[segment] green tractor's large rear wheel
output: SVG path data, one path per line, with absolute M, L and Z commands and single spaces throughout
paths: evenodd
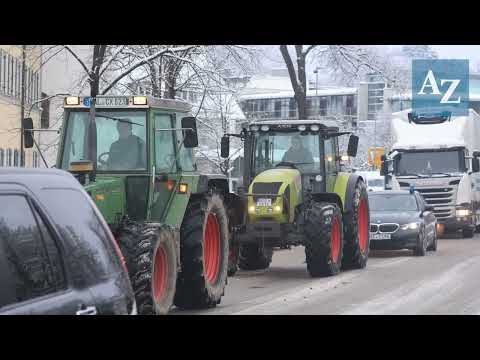
M 181 270 L 178 275 L 177 288 L 174 302 L 177 307 L 188 309 L 213 307 L 220 302 L 223 295 L 227 279 L 229 248 L 228 218 L 222 198 L 216 191 L 202 196 L 192 198 L 187 208 L 181 228 L 180 235 Z
M 317 202 L 312 202 L 311 206 L 306 209 L 304 214 L 305 248 L 305 252 L 308 272 L 313 277 L 330 276 L 340 273 L 343 251 L 343 231 L 342 216 L 340 208 L 336 204 Z
M 367 263 L 369 252 L 369 229 L 370 219 L 367 189 L 363 180 L 359 179 L 355 185 L 352 202 L 352 211 L 344 217 L 344 236 L 345 242 L 342 266 L 345 268 L 356 269 L 364 268 Z
M 143 315 L 164 315 L 168 313 L 173 303 L 177 278 L 177 260 L 175 248 L 175 234 L 173 229 L 166 224 L 140 223 L 129 221 L 124 224 L 118 233 L 117 240 L 125 259 L 136 301 L 138 314 Z

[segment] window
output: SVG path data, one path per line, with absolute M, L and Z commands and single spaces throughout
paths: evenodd
M 44 129 L 48 129 L 49 127 L 49 122 L 50 104 L 50 100 L 45 98 L 49 97 L 48 96 L 48 95 L 42 92 L 42 98 L 44 99 L 41 104 L 42 109 L 41 116 L 41 128 Z
M 172 119 L 170 115 L 166 114 L 155 114 L 155 129 L 158 130 L 163 129 L 166 131 L 155 131 L 155 144 L 156 172 L 172 172 L 176 171 L 175 157 L 174 140 L 173 131 L 167 130 L 172 128 Z
M 255 136 L 254 160 L 256 173 L 272 168 L 281 162 L 289 162 L 294 163 L 299 170 L 304 173 L 317 173 L 321 171 L 320 164 L 320 148 L 318 135 L 300 135 L 296 132 L 258 132 Z
M 38 167 L 38 155 L 36 151 L 33 151 L 32 156 L 32 165 L 35 169 L 36 168 Z
M 3 81 L 4 78 L 3 73 L 4 64 L 3 59 L 3 50 L 0 49 L 0 91 L 2 91 Z
M 319 114 L 322 116 L 326 116 L 327 114 L 328 102 L 328 98 L 326 97 L 321 97 L 320 100 L 320 105 Z
M 14 60 L 13 56 L 10 56 L 10 88 L 9 93 L 12 97 L 14 94 Z
M 5 93 L 6 93 L 7 80 L 7 68 L 8 70 L 7 62 L 7 58 L 5 52 L 2 51 L 2 69 L 0 69 L 2 72 L 2 92 Z
M 330 174 L 336 171 L 336 154 L 335 147 L 334 138 L 328 138 L 324 140 L 325 156 L 325 169 L 327 174 Z
M 3 206 L 0 209 L 0 284 L 2 290 L 0 294 L 0 307 L 47 295 L 65 288 L 65 278 L 58 249 L 47 228 L 36 212 L 32 209 L 24 196 L 18 195 L 0 195 Z
M 7 161 L 6 165 L 7 167 L 11 167 L 12 165 L 12 158 L 13 154 L 12 149 L 8 148 L 10 149 L 7 149 Z
M 6 85 L 5 89 L 5 93 L 7 96 L 10 92 L 10 55 L 7 54 L 5 58 L 6 62 L 5 67 L 6 68 L 5 81 Z
M 17 149 L 15 149 L 14 152 L 13 166 L 18 167 L 19 165 L 19 153 Z
M 117 171 L 146 170 L 147 163 L 146 158 L 147 154 L 146 149 L 146 111 L 142 110 L 136 111 L 108 111 L 99 109 L 96 113 L 97 143 L 97 159 L 98 171 Z M 71 161 L 83 160 L 88 158 L 86 143 L 87 137 L 89 118 L 89 113 L 84 111 L 71 111 L 68 116 L 67 128 L 65 138 L 65 145 L 62 163 L 62 169 L 69 169 Z
M 178 159 L 179 157 L 179 164 L 183 171 L 193 171 L 195 170 L 193 158 L 193 149 L 184 148 L 186 147 L 183 144 L 183 133 L 179 131 L 176 132 L 177 140 L 177 147 L 179 154 Z M 177 124 L 176 125 L 177 128 L 181 128 L 181 117 L 176 119 Z M 184 115 L 179 115 L 182 116 Z
M 72 189 L 47 189 L 41 191 L 39 195 L 41 200 L 49 210 L 58 231 L 63 240 L 64 252 L 64 262 L 69 264 L 73 284 L 86 286 L 107 279 L 110 275 L 114 264 L 116 268 L 121 263 L 113 247 L 113 240 L 107 232 L 86 194 L 78 190 Z M 75 221 L 72 220 L 71 204 L 75 204 Z

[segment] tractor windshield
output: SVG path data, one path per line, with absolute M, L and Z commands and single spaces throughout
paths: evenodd
M 295 164 L 298 169 L 303 173 L 318 173 L 321 171 L 320 164 L 320 147 L 318 134 L 310 134 L 302 135 L 298 132 L 260 132 L 255 135 L 255 172 L 258 173 L 274 167 L 282 162 L 287 162 Z
M 146 110 L 136 111 L 108 110 L 96 109 L 97 149 L 97 171 L 117 171 L 146 170 Z M 83 111 L 70 111 L 68 115 L 61 165 L 63 169 L 69 170 L 71 161 L 88 160 L 87 144 L 89 121 L 89 112 Z

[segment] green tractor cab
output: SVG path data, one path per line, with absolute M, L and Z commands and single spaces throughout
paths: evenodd
M 96 97 L 93 105 L 90 97 L 66 97 L 64 105 L 64 120 L 56 167 L 72 172 L 83 185 L 103 215 L 116 238 L 125 257 L 140 314 L 166 314 L 174 303 L 179 308 L 211 307 L 219 303 L 224 293 L 229 262 L 229 245 L 234 219 L 240 208 L 232 209 L 231 204 L 240 202 L 229 191 L 227 179 L 222 176 L 209 176 L 198 173 L 192 149 L 198 145 L 196 119 L 189 115 L 190 106 L 184 102 L 143 96 Z
M 334 124 L 312 120 L 284 120 L 280 121 L 258 121 L 245 126 L 239 137 L 244 141 L 244 170 L 242 195 L 247 209 L 244 226 L 238 227 L 235 236 L 239 249 L 239 267 L 248 270 L 267 268 L 270 264 L 275 247 L 305 246 L 308 272 L 313 276 L 325 276 L 337 274 L 341 268 L 362 268 L 366 266 L 369 250 L 369 218 L 368 195 L 364 180 L 356 174 L 341 171 L 341 158 L 339 151 L 338 138 L 349 133 L 340 131 Z M 358 137 L 350 135 L 348 147 L 348 157 L 356 157 Z M 229 133 L 222 140 L 222 156 L 229 156 Z

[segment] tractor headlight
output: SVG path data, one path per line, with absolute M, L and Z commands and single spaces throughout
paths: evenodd
M 311 125 L 310 130 L 314 132 L 316 132 L 320 130 L 320 129 L 319 125 Z
M 401 229 L 404 230 L 415 230 L 419 228 L 419 223 L 415 222 L 413 222 L 411 223 L 405 224 L 401 226 Z
M 256 207 L 253 205 L 251 205 L 248 210 L 249 210 L 250 215 L 251 214 L 255 213 Z
M 267 125 L 262 125 L 260 129 L 265 132 L 269 130 L 269 126 Z
M 259 129 L 260 128 L 256 125 L 252 125 L 251 127 L 250 125 L 250 130 L 254 132 L 258 131 Z
M 65 98 L 65 104 L 68 105 L 79 105 L 80 103 L 80 98 L 77 96 L 69 96 Z
M 299 125 L 298 128 L 299 131 L 306 131 L 306 125 Z
M 471 213 L 469 209 L 457 209 L 456 212 L 456 216 L 458 217 L 462 217 L 469 216 Z
M 281 213 L 282 211 L 282 206 L 278 205 L 277 204 L 274 208 L 274 212 L 277 213 Z

